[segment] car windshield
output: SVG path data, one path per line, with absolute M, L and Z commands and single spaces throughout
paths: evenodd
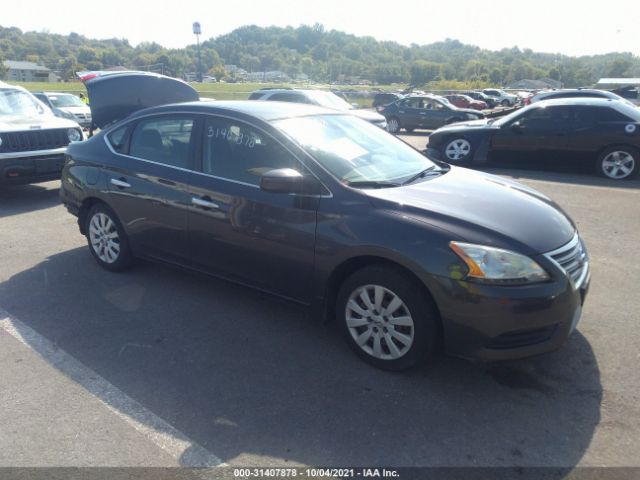
M 354 107 L 348 103 L 338 96 L 331 92 L 319 91 L 312 91 L 308 92 L 308 96 L 317 102 L 321 106 L 337 110 L 350 110 Z
M 275 121 L 275 126 L 290 136 L 299 144 L 327 170 L 345 184 L 378 184 L 378 186 L 392 186 L 403 182 L 428 169 L 436 166 L 433 162 L 397 138 L 384 132 L 367 122 L 352 116 L 342 115 L 321 115 Z
M 49 95 L 48 97 L 54 107 L 61 108 L 82 106 L 86 105 L 76 96 L 71 94 L 61 94 L 59 95 Z
M 18 89 L 0 89 L 0 116 L 32 116 L 45 114 L 46 112 L 41 103 L 28 93 Z
M 526 107 L 522 109 L 517 110 L 511 113 L 499 118 L 494 120 L 490 120 L 488 123 L 497 126 L 502 126 L 509 123 L 522 115 L 533 108 L 536 108 L 534 103 L 534 105 Z

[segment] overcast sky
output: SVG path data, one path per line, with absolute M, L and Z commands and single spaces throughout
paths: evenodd
M 144 41 L 154 41 L 166 47 L 182 47 L 195 41 L 191 28 L 193 21 L 202 23 L 202 39 L 227 33 L 242 25 L 280 26 L 321 23 L 328 29 L 334 29 L 361 36 L 368 35 L 380 40 L 391 40 L 407 45 L 412 43 L 425 44 L 450 38 L 492 50 L 515 46 L 536 51 L 577 55 L 605 53 L 613 51 L 630 51 L 640 56 L 640 0 L 611 0 L 596 3 L 572 0 L 539 0 L 526 2 L 515 0 L 444 0 L 404 0 L 398 3 L 357 0 L 270 0 L 256 1 L 136 0 L 80 1 L 65 5 L 47 0 L 30 0 L 27 8 L 3 7 L 0 16 L 0 26 L 17 26 L 22 29 L 67 34 L 73 31 L 91 38 L 126 38 L 134 45 Z

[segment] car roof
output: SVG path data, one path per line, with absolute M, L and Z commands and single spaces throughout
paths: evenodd
M 202 102 L 193 102 L 177 103 L 149 108 L 134 113 L 130 118 L 169 111 L 186 111 L 196 113 L 217 113 L 234 112 L 258 118 L 268 122 L 275 120 L 294 117 L 298 117 L 314 115 L 343 115 L 339 111 L 306 104 L 273 101 L 269 102 L 254 100 L 232 100 L 228 101 Z
M 572 106 L 576 105 L 587 106 L 596 106 L 605 107 L 618 105 L 624 103 L 617 99 L 590 97 L 575 97 L 571 98 L 562 98 L 542 100 L 532 105 L 546 106 L 553 105 Z

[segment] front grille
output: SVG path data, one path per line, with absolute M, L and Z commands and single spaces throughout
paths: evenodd
M 568 277 L 572 279 L 575 286 L 579 288 L 584 280 L 588 271 L 588 257 L 582 241 L 577 233 L 570 242 L 556 250 L 546 253 L 545 256 L 561 268 Z
M 67 129 L 49 129 L 45 130 L 36 130 L 20 132 L 8 132 L 0 134 L 0 138 L 2 138 L 2 142 L 0 146 L 0 153 L 22 152 L 52 149 L 67 146 L 69 142 L 68 138 Z
M 81 120 L 89 120 L 91 119 L 91 115 L 89 114 L 81 113 L 77 113 L 76 112 L 75 117 Z
M 529 346 L 545 342 L 552 338 L 557 328 L 557 324 L 535 329 L 530 329 L 506 333 L 498 336 L 491 339 L 487 345 L 487 348 L 494 349 L 509 349 Z

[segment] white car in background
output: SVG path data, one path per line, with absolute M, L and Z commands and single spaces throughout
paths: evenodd
M 520 98 L 516 95 L 510 94 L 501 89 L 494 89 L 490 88 L 485 90 L 484 88 L 483 93 L 493 98 L 497 105 L 508 106 L 513 106 L 517 104 Z
M 92 118 L 90 109 L 80 98 L 73 94 L 60 92 L 35 92 L 34 96 L 50 108 L 56 116 L 76 121 L 82 128 L 86 129 L 90 128 Z

